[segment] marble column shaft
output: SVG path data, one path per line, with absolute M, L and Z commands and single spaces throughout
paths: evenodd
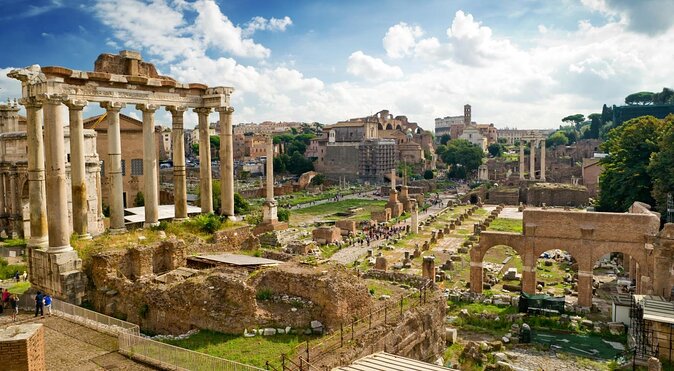
M 72 100 L 66 103 L 69 109 L 71 177 L 73 229 L 81 238 L 86 238 L 90 237 L 88 230 L 88 209 L 86 179 L 86 165 L 84 155 L 83 109 L 86 105 L 87 101 Z
M 525 175 L 524 173 L 525 169 L 524 148 L 524 140 L 520 139 L 520 143 L 519 162 L 519 177 L 520 181 L 525 179 Z
M 198 114 L 199 146 L 200 174 L 200 189 L 201 211 L 203 213 L 213 213 L 212 183 L 211 158 L 210 138 L 208 116 L 210 112 L 210 108 L 197 108 L 193 110 Z M 222 183 L 220 187 L 224 187 Z
M 29 247 L 46 248 L 48 244 L 48 225 L 46 199 L 45 164 L 45 150 L 43 134 L 43 114 L 42 103 L 34 98 L 22 99 L 22 104 L 26 107 L 27 121 L 26 132 L 27 130 L 28 162 L 29 201 L 30 223 L 30 232 L 31 236 L 28 242 Z
M 18 238 L 24 238 L 23 227 L 23 218 L 20 197 L 21 199 L 21 192 L 19 188 L 18 175 L 15 168 L 9 175 L 10 180 L 11 196 L 11 210 L 10 219 L 12 222 L 12 233 L 13 237 Z
M 5 218 L 5 198 L 6 194 L 4 184 L 4 176 L 5 175 L 0 172 L 0 232 L 4 231 L 5 225 L 4 216 Z
M 172 114 L 172 119 L 173 169 L 174 192 L 175 220 L 183 220 L 187 218 L 187 196 L 186 177 L 185 154 L 184 131 L 184 113 L 187 107 L 180 107 L 173 106 L 165 108 Z
M 46 190 L 48 229 L 48 253 L 59 253 L 72 250 L 70 243 L 70 232 L 66 178 L 66 170 L 64 133 L 63 100 L 64 96 L 56 95 L 45 96 L 44 103 L 44 134 L 46 146 L 45 150 L 46 166 Z
M 274 201 L 274 182 L 273 167 L 274 149 L 273 138 L 271 135 L 267 138 L 266 171 L 266 201 Z
M 105 102 L 100 104 L 107 112 L 107 117 L 108 129 L 107 133 L 108 145 L 108 157 L 106 174 L 108 174 L 110 187 L 108 197 L 110 205 L 110 228 L 112 232 L 120 232 L 125 230 L 124 213 L 124 206 L 123 179 L 121 166 L 121 145 L 120 118 L 119 114 L 121 109 L 125 107 L 125 104 L 117 102 Z
M 234 110 L 232 107 L 222 107 L 218 109 L 220 117 L 220 130 L 221 148 L 220 152 L 221 186 L 221 215 L 230 217 L 234 217 L 234 172 L 233 149 L 233 140 L 232 117 Z M 273 155 L 272 162 L 273 164 Z
M 530 180 L 534 180 L 536 179 L 535 168 L 535 158 L 536 146 L 536 142 L 537 141 L 534 140 L 530 141 L 530 173 L 529 178 Z
M 541 182 L 546 180 L 546 143 L 544 139 L 542 142 L 541 140 L 541 163 L 540 178 Z
M 158 217 L 158 171 L 156 151 L 155 134 L 154 114 L 158 106 L 149 104 L 138 104 L 135 108 L 142 111 L 143 157 L 144 196 L 145 227 L 157 226 L 159 222 Z

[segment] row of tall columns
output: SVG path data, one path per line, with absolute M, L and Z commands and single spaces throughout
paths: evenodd
M 233 139 L 232 116 L 234 109 L 230 107 L 223 107 L 216 109 L 219 113 L 220 123 L 220 133 L 221 141 L 220 152 L 221 198 L 221 215 L 229 217 L 234 217 L 234 171 L 233 148 Z M 273 154 L 272 156 L 272 165 L 273 163 Z
M 531 180 L 536 180 L 535 165 L 535 156 L 536 148 L 540 143 L 541 151 L 541 160 L 540 173 L 539 180 L 544 181 L 546 180 L 546 166 L 545 161 L 546 155 L 545 153 L 546 149 L 545 142 L 541 140 L 533 140 L 529 142 L 531 143 L 530 155 L 529 178 Z M 519 165 L 519 180 L 525 180 L 524 170 L 525 166 L 524 153 L 524 140 L 520 140 Z
M 80 238 L 92 238 L 88 231 L 88 213 L 86 177 L 86 166 L 84 158 L 84 140 L 83 117 L 83 109 L 87 103 L 86 101 L 72 100 L 65 103 L 69 109 L 70 146 L 71 160 L 71 171 L 73 231 L 78 234 Z

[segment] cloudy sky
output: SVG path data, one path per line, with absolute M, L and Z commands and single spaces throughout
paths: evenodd
M 123 49 L 138 50 L 163 73 L 184 82 L 234 86 L 235 122 L 285 121 L 316 121 L 327 124 L 388 109 L 432 130 L 434 118 L 461 114 L 464 103 L 473 105 L 473 118 L 480 123 L 493 123 L 498 127 L 539 128 L 557 127 L 563 115 L 598 112 L 603 104 L 620 104 L 626 95 L 641 90 L 657 91 L 674 85 L 674 27 L 674 0 L 562 0 L 558 1 L 508 0 L 479 1 L 421 0 L 257 1 L 249 0 L 0 0 L 0 41 L 0 99 L 19 97 L 19 84 L 5 76 L 9 69 L 33 64 L 65 66 L 72 69 L 91 70 L 99 53 L 115 53 Z M 90 105 L 85 113 L 94 115 L 101 109 Z M 162 112 L 159 121 L 168 125 L 170 117 Z M 190 114 L 185 120 L 194 125 L 197 116 Z

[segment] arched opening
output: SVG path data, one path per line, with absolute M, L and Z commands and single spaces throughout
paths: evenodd
M 537 258 L 536 263 L 536 291 L 553 296 L 577 296 L 578 289 L 577 284 L 579 266 L 577 261 L 568 251 L 557 249 L 553 249 L 542 252 Z
M 478 202 L 478 196 L 475 194 L 473 194 L 471 195 L 469 200 L 471 204 L 477 204 Z
M 396 125 L 395 129 L 396 128 L 398 130 L 402 130 L 402 127 L 400 125 Z
M 383 130 L 384 129 L 382 125 L 383 124 L 378 124 L 378 130 Z
M 422 134 L 421 128 L 417 128 L 416 130 L 416 134 Z
M 601 256 L 593 262 L 592 271 L 592 278 L 593 304 L 603 313 L 610 314 L 613 300 L 616 296 L 636 293 L 640 292 L 639 288 L 640 282 L 640 267 L 636 259 L 626 253 L 620 252 L 610 252 Z
M 524 289 L 526 291 L 525 283 L 526 277 L 523 277 L 524 266 L 525 266 L 523 257 L 512 247 L 505 245 L 494 245 L 486 250 L 479 264 L 481 266 L 482 292 L 500 293 L 509 293 L 514 296 Z M 471 274 L 471 281 L 475 280 L 479 282 L 480 276 L 477 272 Z
M 386 130 L 393 130 L 393 127 L 390 123 L 386 125 Z

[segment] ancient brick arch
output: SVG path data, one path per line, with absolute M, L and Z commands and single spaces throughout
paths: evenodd
M 537 258 L 544 252 L 557 249 L 569 252 L 578 264 L 578 301 L 580 306 L 590 306 L 592 301 L 592 268 L 599 258 L 611 252 L 619 252 L 630 257 L 639 268 L 636 273 L 637 293 L 651 292 L 653 269 L 652 246 L 646 243 L 659 232 L 659 217 L 649 212 L 620 214 L 608 213 L 526 210 L 524 213 L 522 234 L 502 232 L 483 232 L 480 237 L 480 244 L 471 250 L 471 292 L 481 292 L 483 287 L 483 269 L 482 260 L 489 249 L 498 245 L 505 245 L 513 248 L 523 258 L 522 290 L 527 293 L 535 293 L 536 274 L 535 269 Z

